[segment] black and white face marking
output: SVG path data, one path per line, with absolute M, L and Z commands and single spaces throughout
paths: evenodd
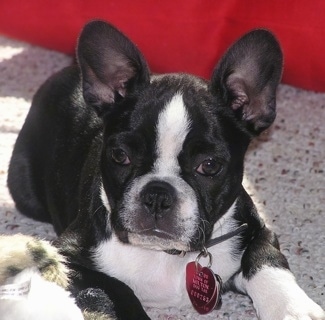
M 159 116 L 157 126 L 157 138 L 156 147 L 158 156 L 154 166 L 154 172 L 160 176 L 169 175 L 176 175 L 181 171 L 178 162 L 178 156 L 182 149 L 183 143 L 190 129 L 191 122 L 188 114 L 181 94 L 178 92 L 166 106 Z
M 178 162 L 178 157 L 191 126 L 191 122 L 181 93 L 176 93 L 159 114 L 156 126 L 156 133 L 155 150 L 157 157 L 150 172 L 133 180 L 131 185 L 124 195 L 122 209 L 119 213 L 120 220 L 123 226 L 128 232 L 128 241 L 133 244 L 152 249 L 164 250 L 168 249 L 189 250 L 190 242 L 199 227 L 199 211 L 195 192 L 180 176 L 181 169 Z

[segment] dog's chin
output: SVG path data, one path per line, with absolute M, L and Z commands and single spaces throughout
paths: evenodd
M 188 242 L 183 242 L 179 240 L 175 240 L 171 235 L 163 231 L 154 229 L 147 232 L 136 233 L 125 231 L 121 231 L 116 233 L 122 242 L 126 242 L 135 246 L 140 247 L 151 250 L 164 251 L 169 250 L 190 251 L 190 246 Z

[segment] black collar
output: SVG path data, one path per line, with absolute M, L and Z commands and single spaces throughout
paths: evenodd
M 234 230 L 230 232 L 215 238 L 211 239 L 207 241 L 204 247 L 207 248 L 211 247 L 227 240 L 237 235 L 248 228 L 248 224 L 246 223 L 244 223 Z M 165 250 L 166 253 L 174 255 L 180 255 L 178 256 L 183 257 L 186 255 L 186 251 L 182 251 L 174 249 L 170 249 L 172 250 Z

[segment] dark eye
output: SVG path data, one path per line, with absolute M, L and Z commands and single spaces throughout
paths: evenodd
M 118 164 L 123 165 L 128 165 L 130 164 L 130 160 L 127 154 L 124 150 L 119 148 L 114 148 L 116 149 L 112 149 L 112 151 L 111 156 L 113 160 L 114 161 Z
M 207 158 L 209 159 L 205 159 L 196 169 L 197 172 L 203 175 L 208 176 L 212 176 L 221 171 L 222 165 L 214 159 L 212 158 Z

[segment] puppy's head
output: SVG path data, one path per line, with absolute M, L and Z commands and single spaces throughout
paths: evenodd
M 182 250 L 199 249 L 210 236 L 214 225 L 234 203 L 241 189 L 244 155 L 251 138 L 269 127 L 275 118 L 275 105 L 276 88 L 280 80 L 282 69 L 282 54 L 278 43 L 272 34 L 264 30 L 255 30 L 245 35 L 230 48 L 215 68 L 210 82 L 185 74 L 175 74 L 151 76 L 146 61 L 133 43 L 112 26 L 100 21 L 88 23 L 84 29 L 79 40 L 78 59 L 81 70 L 84 99 L 89 106 L 94 106 L 103 119 L 104 127 L 101 167 L 103 187 L 102 199 L 109 209 L 112 229 L 122 241 L 149 248 L 161 250 L 174 249 Z

